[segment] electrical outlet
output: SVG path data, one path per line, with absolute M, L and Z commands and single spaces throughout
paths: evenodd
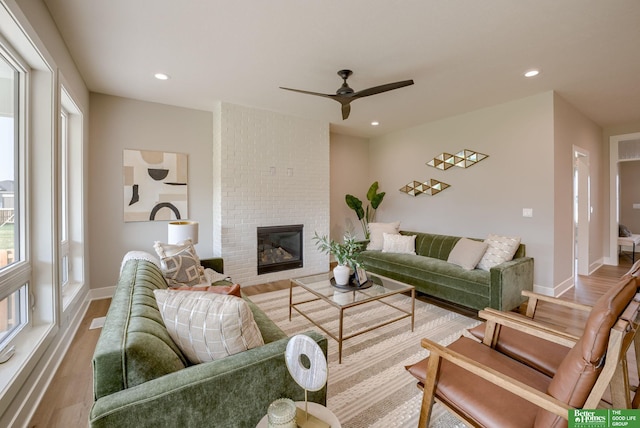
M 525 217 L 529 218 L 533 217 L 533 212 L 532 208 L 523 208 L 523 217 Z

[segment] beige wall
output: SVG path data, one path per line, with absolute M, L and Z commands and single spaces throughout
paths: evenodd
M 559 96 L 554 94 L 554 222 L 554 283 L 560 292 L 573 284 L 573 270 L 572 266 L 574 238 L 573 223 L 573 187 L 574 147 L 580 147 L 589 153 L 590 198 L 592 210 L 589 225 L 589 264 L 592 269 L 602 264 L 604 255 L 602 225 L 606 211 L 604 200 L 604 193 L 607 189 L 608 170 L 602 171 L 602 129 Z
M 553 184 L 553 92 L 542 94 L 426 124 L 372 139 L 370 143 L 370 171 L 376 171 L 381 187 L 388 194 L 378 213 L 381 221 L 401 220 L 401 229 L 483 238 L 492 233 L 510 236 L 520 236 L 527 247 L 527 254 L 535 258 L 535 285 L 551 290 L 554 284 L 553 273 Z M 467 169 L 454 168 L 444 171 L 425 165 L 428 161 L 442 152 L 454 153 L 464 149 L 470 149 L 489 155 L 487 159 Z M 423 181 L 435 178 L 452 186 L 435 196 L 422 195 L 413 198 L 398 190 L 412 180 Z M 523 208 L 533 208 L 533 218 L 527 218 L 522 216 Z
M 213 121 L 211 112 L 188 109 L 92 93 L 89 162 L 89 185 L 90 251 L 91 289 L 114 286 L 117 280 L 122 257 L 130 250 L 142 250 L 154 253 L 153 244 L 155 240 L 167 241 L 167 221 L 124 223 L 123 218 L 123 186 L 122 171 L 123 149 L 141 149 L 184 153 L 188 154 L 189 218 L 200 221 L 199 242 L 196 248 L 201 257 L 212 256 L 212 161 L 213 157 L 212 138 Z
M 369 171 L 369 148 L 368 139 L 332 133 L 330 147 L 330 187 L 331 191 L 330 208 L 331 229 L 329 234 L 333 240 L 340 241 L 347 232 L 351 233 L 362 239 L 364 235 L 362 227 L 354 211 L 346 205 L 345 196 L 350 193 L 363 201 L 363 206 L 367 205 L 366 193 L 371 184 L 377 179 L 376 174 Z M 385 204 L 384 200 L 381 207 Z
M 602 139 L 603 137 L 602 154 L 602 166 L 603 170 L 609 172 L 610 168 L 610 156 L 609 152 L 610 148 L 610 137 L 640 132 L 640 119 L 639 121 L 621 125 L 606 127 L 603 130 Z M 603 236 L 608 237 L 610 236 L 611 222 L 616 222 L 615 218 L 612 218 L 610 211 L 611 198 L 615 198 L 617 196 L 611 193 L 608 187 L 604 195 L 604 202 L 606 205 L 604 216 L 604 224 L 602 224 L 603 232 Z M 604 254 L 611 254 L 610 241 L 608 238 L 603 244 Z M 607 184 L 609 185 L 609 178 L 607 178 Z M 617 225 L 613 228 L 617 231 Z
M 633 207 L 634 204 L 640 204 L 640 186 L 637 184 L 640 183 L 640 161 L 619 162 L 620 186 L 620 223 L 626 226 L 635 234 L 640 234 L 640 210 Z

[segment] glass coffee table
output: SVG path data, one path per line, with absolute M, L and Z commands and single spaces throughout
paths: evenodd
M 338 342 L 338 362 L 341 363 L 343 341 L 400 320 L 411 317 L 411 331 L 414 331 L 415 290 L 413 286 L 391 279 L 377 275 L 368 274 L 369 280 L 373 283 L 367 288 L 350 290 L 346 290 L 333 285 L 333 276 L 331 272 L 292 279 L 290 283 L 289 321 L 294 310 L 307 319 L 330 337 Z M 354 332 L 347 335 L 343 334 L 345 310 L 364 304 L 382 304 L 393 308 L 398 311 L 399 315 L 385 321 Z M 318 299 L 339 310 L 339 323 L 337 335 L 329 330 L 311 317 L 309 313 L 305 312 L 303 305 Z M 386 301 L 385 298 L 402 293 L 411 293 L 411 311 L 406 310 Z M 314 296 L 294 303 L 293 299 L 293 290 L 294 286 L 299 286 Z

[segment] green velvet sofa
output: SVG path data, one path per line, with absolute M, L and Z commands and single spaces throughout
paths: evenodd
M 93 357 L 94 401 L 90 415 L 90 427 L 154 427 L 254 427 L 266 413 L 270 403 L 279 398 L 287 397 L 296 400 L 304 400 L 304 392 L 290 376 L 284 358 L 288 337 L 258 307 L 245 297 L 264 339 L 265 345 L 209 363 L 191 365 L 169 336 L 156 303 L 153 290 L 167 287 L 166 281 L 157 265 L 149 260 L 131 259 L 123 264 L 119 280 Z M 309 394 L 309 400 L 326 405 L 326 388 Z M 326 355 L 327 339 L 315 331 L 306 333 L 317 342 Z M 222 259 L 206 260 L 203 265 L 222 271 Z
M 461 237 L 406 231 L 400 231 L 405 235 L 416 235 L 415 247 L 416 255 L 364 250 L 358 256 L 365 270 L 415 286 L 416 290 L 425 294 L 473 309 L 479 310 L 489 307 L 505 311 L 513 309 L 523 302 L 521 290 L 533 290 L 533 258 L 525 256 L 525 245 L 521 243 L 512 261 L 511 260 L 491 268 L 489 272 L 480 269 L 466 270 L 459 266 L 447 262 L 450 252 Z

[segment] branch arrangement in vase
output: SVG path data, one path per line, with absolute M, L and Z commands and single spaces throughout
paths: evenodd
M 361 249 L 360 243 L 357 243 L 356 238 L 349 234 L 344 236 L 344 243 L 339 243 L 328 238 L 326 235 L 321 236 L 320 237 L 316 231 L 313 239 L 316 243 L 317 248 L 323 253 L 333 255 L 339 265 L 347 266 L 353 269 L 360 266 L 357 256 Z

